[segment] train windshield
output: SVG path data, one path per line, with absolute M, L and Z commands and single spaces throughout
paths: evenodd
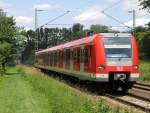
M 105 37 L 107 38 L 103 38 L 103 41 L 105 49 L 105 53 L 107 58 L 131 58 L 131 38 L 129 37 Z
M 131 49 L 129 48 L 105 48 L 106 53 L 106 57 L 109 58 L 131 58 Z

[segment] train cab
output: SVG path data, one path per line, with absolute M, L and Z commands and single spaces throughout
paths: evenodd
M 111 83 L 114 88 L 117 89 L 117 87 L 127 88 L 128 90 L 128 86 L 130 88 L 139 77 L 139 71 L 138 66 L 139 68 L 138 53 L 137 46 L 135 38 L 131 34 L 125 33 L 101 33 L 97 42 L 96 43 L 96 52 L 97 68 L 96 72 L 97 80 L 99 81 L 102 79 L 104 81 Z

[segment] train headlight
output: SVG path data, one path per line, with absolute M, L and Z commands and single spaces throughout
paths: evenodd
M 101 65 L 97 68 L 100 70 L 105 70 L 105 66 Z
M 140 67 L 136 65 L 132 67 L 134 68 L 132 69 L 138 70 L 139 68 Z

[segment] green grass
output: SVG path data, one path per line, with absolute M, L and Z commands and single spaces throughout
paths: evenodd
M 145 81 L 150 81 L 150 60 L 141 60 L 140 63 L 140 80 Z
M 127 110 L 123 108 L 113 108 L 103 101 L 105 100 L 95 101 L 90 98 L 90 97 L 75 89 L 65 84 L 47 76 L 46 76 L 39 71 L 30 67 L 20 66 L 16 68 L 9 68 L 9 69 L 6 75 L 0 77 L 0 113 L 126 113 L 133 112 Z

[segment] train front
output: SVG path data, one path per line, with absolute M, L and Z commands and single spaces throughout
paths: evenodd
M 109 85 L 114 89 L 120 89 L 120 88 L 124 91 L 126 91 L 133 86 L 133 85 L 137 80 L 139 77 L 139 69 L 138 52 L 137 45 L 135 37 L 134 38 L 131 34 L 125 33 L 102 33 L 101 36 L 101 41 L 103 42 L 104 54 L 104 59 L 100 59 L 103 60 L 101 65 L 98 66 L 98 71 L 99 73 L 103 73 L 108 81 L 109 81 Z

